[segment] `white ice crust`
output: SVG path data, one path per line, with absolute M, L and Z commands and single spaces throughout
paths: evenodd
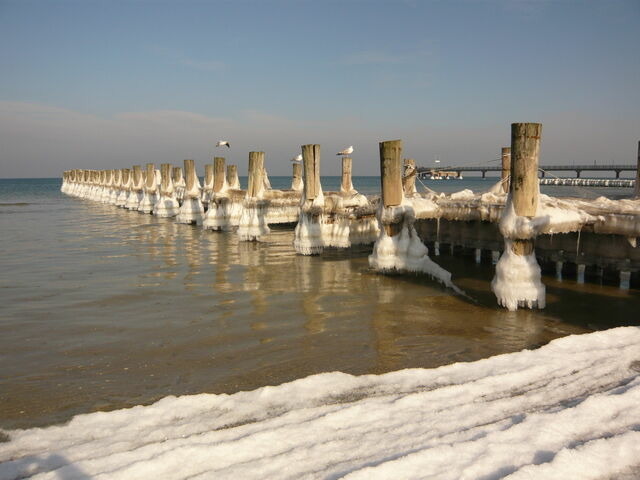
M 640 327 L 626 327 L 584 335 L 565 337 L 540 348 L 432 369 L 411 369 L 380 375 L 354 376 L 337 372 L 319 374 L 281 385 L 227 395 L 205 394 L 165 398 L 152 405 L 77 416 L 66 425 L 4 432 L 9 441 L 0 444 L 0 480 L 91 478 L 95 480 L 178 479 L 295 479 L 306 478 L 467 480 L 472 479 L 633 479 L 640 470 Z
M 199 195 L 195 197 L 190 197 L 185 193 L 178 215 L 176 217 L 176 223 L 201 225 L 204 217 L 204 209 L 200 200 Z
M 431 260 L 428 255 L 428 249 L 422 242 L 413 226 L 417 209 L 418 211 L 437 210 L 437 206 L 429 199 L 404 197 L 400 206 L 384 208 L 381 203 L 378 215 L 380 222 L 380 233 L 375 243 L 372 253 L 369 257 L 369 266 L 376 271 L 385 272 L 413 272 L 426 274 L 450 288 L 461 293 L 451 280 L 451 273 L 441 267 Z M 395 223 L 401 224 L 400 232 L 396 235 L 390 236 L 382 226 Z
M 495 273 L 491 286 L 499 304 L 511 311 L 515 311 L 518 307 L 523 305 L 529 308 L 544 308 L 546 304 L 545 293 L 545 287 L 541 281 L 541 271 L 534 254 L 524 255 L 517 255 L 512 250 L 512 241 L 505 238 L 505 249 L 496 266 Z

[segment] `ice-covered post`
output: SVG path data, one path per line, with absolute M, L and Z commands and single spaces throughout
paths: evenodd
M 185 188 L 185 182 L 182 167 L 178 166 L 173 168 L 173 183 L 175 191 L 175 195 L 178 200 L 181 201 L 183 200 Z
M 302 191 L 304 188 L 304 183 L 302 177 L 302 169 L 303 165 L 299 163 L 293 163 L 292 180 L 291 189 L 295 191 Z
M 352 182 L 352 159 L 349 157 L 342 157 L 342 173 L 341 186 L 340 190 L 342 194 L 347 194 L 355 192 Z
M 531 308 L 545 308 L 545 288 L 541 281 L 541 272 L 535 256 L 534 247 L 536 228 L 531 219 L 536 216 L 539 196 L 538 167 L 542 125 L 537 123 L 514 123 L 511 127 L 511 171 L 509 195 L 500 222 L 500 229 L 505 241 L 505 250 L 496 267 L 496 273 L 491 285 L 499 304 L 510 310 L 515 310 L 520 306 Z
M 635 181 L 635 197 L 640 198 L 640 141 L 638 141 L 637 160 L 636 180 Z
M 129 169 L 125 168 L 126 169 L 121 169 L 121 187 L 119 195 L 118 194 L 116 205 L 124 208 L 126 204 L 129 193 L 131 182 L 131 177 Z
M 303 159 L 304 184 L 299 217 L 294 236 L 294 247 L 297 253 L 304 255 L 316 255 L 322 252 L 324 245 L 322 235 L 322 227 L 321 223 L 324 204 L 324 198 L 320 182 L 320 144 L 309 144 L 301 146 Z
M 141 168 L 138 164 L 133 167 L 133 176 L 131 186 L 131 191 L 128 197 L 125 207 L 131 210 L 138 210 L 142 199 L 142 191 L 143 185 Z
M 175 195 L 175 190 L 172 175 L 172 165 L 164 162 L 161 166 L 161 180 L 158 198 L 153 211 L 154 215 L 161 217 L 175 217 L 179 212 L 180 205 Z
M 456 289 L 451 280 L 451 274 L 432 261 L 428 256 L 428 249 L 421 241 L 414 227 L 415 217 L 415 205 L 413 199 L 405 199 L 404 195 L 402 177 L 402 140 L 394 140 L 379 143 L 382 192 L 382 200 L 378 213 L 378 220 L 380 227 L 380 232 L 368 260 L 371 268 L 379 272 L 400 271 L 408 271 L 426 273 L 447 286 Z
M 247 198 L 257 198 L 262 194 L 264 186 L 262 177 L 264 168 L 264 152 L 249 152 L 248 179 Z
M 501 152 L 501 160 L 502 164 L 501 179 L 502 189 L 506 194 L 509 190 L 509 178 L 511 167 L 511 147 L 502 147 Z
M 219 193 L 224 190 L 228 186 L 226 181 L 225 170 L 225 157 L 214 157 L 214 174 L 213 193 Z
M 185 187 L 183 198 L 183 202 L 180 208 L 180 211 L 176 218 L 177 223 L 195 224 L 202 225 L 204 210 L 200 199 L 201 193 L 201 188 L 199 180 L 196 173 L 194 160 L 190 159 L 184 159 Z
M 146 163 L 146 177 L 144 187 L 144 192 L 142 200 L 140 204 L 139 211 L 146 213 L 151 214 L 157 199 L 156 197 L 157 187 L 155 175 L 155 165 L 152 163 Z
M 390 141 L 380 142 L 379 146 L 380 154 L 380 160 L 382 195 L 382 201 L 384 208 L 402 205 L 403 195 L 401 155 L 402 153 L 402 140 L 395 140 Z M 392 236 L 396 235 L 402 227 L 402 218 L 395 218 L 390 222 L 386 222 L 383 226 L 388 236 Z
M 241 187 L 238 174 L 236 165 L 227 165 L 226 176 L 228 185 L 230 189 L 240 190 Z
M 261 237 L 269 233 L 269 229 L 266 218 L 266 206 L 263 199 L 264 187 L 264 152 L 249 152 L 248 185 L 237 233 L 242 241 L 259 241 Z
M 403 185 L 403 189 L 405 196 L 411 196 L 417 193 L 415 182 L 417 173 L 415 160 L 411 158 L 404 159 L 404 170 L 402 179 Z
M 213 192 L 214 176 L 214 168 L 213 163 L 206 163 L 205 166 L 205 175 L 203 188 L 202 195 L 202 201 L 203 205 L 207 205 L 210 203 Z

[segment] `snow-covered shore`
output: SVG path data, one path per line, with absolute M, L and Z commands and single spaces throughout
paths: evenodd
M 10 438 L 0 446 L 0 479 L 36 478 L 41 479 L 258 478 L 336 478 L 363 479 L 379 478 L 496 479 L 578 479 L 636 478 L 640 473 L 640 327 L 625 327 L 585 335 L 565 337 L 536 350 L 503 355 L 471 363 L 460 363 L 433 369 L 411 369 L 381 375 L 353 376 L 341 373 L 320 374 L 278 386 L 227 395 L 206 394 L 166 398 L 152 405 L 77 416 L 65 426 L 3 432 Z

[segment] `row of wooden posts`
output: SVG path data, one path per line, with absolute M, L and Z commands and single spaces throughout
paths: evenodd
M 339 192 L 323 192 L 320 182 L 320 145 L 302 145 L 303 164 L 293 164 L 292 184 L 290 191 L 270 191 L 264 164 L 264 152 L 249 153 L 248 184 L 246 191 L 240 190 L 236 165 L 225 166 L 224 158 L 216 157 L 212 165 L 205 165 L 204 190 L 200 187 L 193 160 L 184 160 L 184 176 L 181 168 L 162 163 L 159 176 L 152 164 L 147 164 L 146 180 L 139 165 L 129 169 L 100 171 L 84 170 L 71 170 L 64 173 L 63 191 L 72 195 L 101 188 L 109 190 L 107 202 L 127 207 L 127 200 L 122 193 L 128 189 L 134 196 L 131 206 L 137 200 L 141 211 L 167 216 L 174 216 L 183 223 L 200 223 L 204 210 L 200 203 L 203 199 L 221 218 L 230 211 L 229 204 L 234 202 L 244 207 L 237 224 L 228 223 L 226 227 L 236 227 L 245 232 L 243 240 L 257 240 L 268 230 L 268 223 L 279 223 L 268 216 L 272 208 L 295 208 L 297 223 L 294 244 L 299 254 L 318 254 L 327 246 L 349 246 L 355 243 L 376 243 L 372 257 L 376 255 L 378 243 L 386 242 L 385 255 L 408 255 L 402 242 L 393 239 L 414 235 L 411 198 L 418 197 L 415 187 L 415 161 L 402 159 L 402 140 L 380 142 L 381 197 L 379 201 L 371 201 L 354 190 L 351 182 L 352 162 L 350 158 L 343 158 L 341 188 Z M 502 187 L 508 190 L 515 214 L 519 217 L 531 218 L 536 215 L 539 189 L 537 175 L 542 124 L 534 123 L 516 123 L 511 125 L 511 147 L 502 148 Z M 505 243 L 516 256 L 533 258 L 535 238 L 528 236 L 521 238 L 516 234 Z M 517 306 L 544 306 L 544 298 L 518 298 Z M 414 260 L 405 262 L 408 270 L 420 271 Z M 420 251 L 422 265 L 428 265 L 426 247 Z M 143 198 L 156 194 L 155 204 L 149 207 L 152 202 Z M 370 265 L 380 265 L 384 263 L 370 257 Z M 513 304 L 508 305 L 499 298 L 500 303 L 512 309 Z M 98 200 L 106 201 L 105 191 Z M 426 274 L 434 272 L 424 266 Z M 193 204 L 183 211 L 190 200 Z M 225 225 L 222 221 L 210 225 Z

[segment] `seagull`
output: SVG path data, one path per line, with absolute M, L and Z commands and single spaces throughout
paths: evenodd
M 349 147 L 341 151 L 336 154 L 338 156 L 342 156 L 349 155 L 354 151 L 353 146 L 349 146 Z
M 301 162 L 303 158 L 302 155 L 303 154 L 298 154 L 298 155 L 290 160 L 293 162 Z
M 227 141 L 222 140 L 217 142 L 216 147 L 227 146 L 229 149 L 230 147 L 230 143 Z

